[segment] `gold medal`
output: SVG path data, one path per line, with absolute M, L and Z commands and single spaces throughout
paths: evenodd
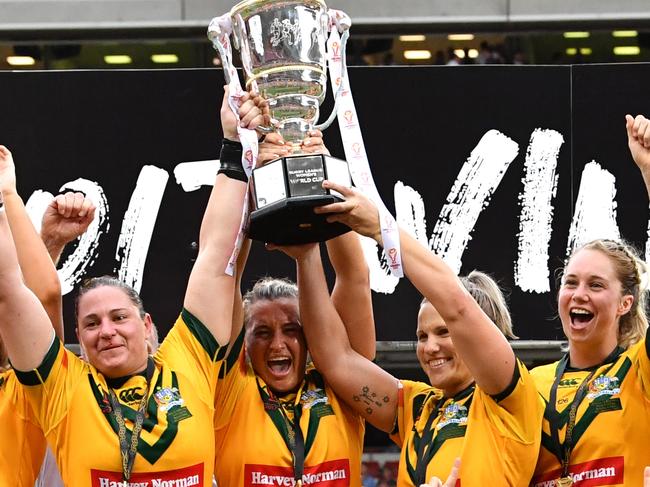
M 573 485 L 573 481 L 571 476 L 567 476 L 561 478 L 556 481 L 556 486 L 559 487 L 569 487 Z

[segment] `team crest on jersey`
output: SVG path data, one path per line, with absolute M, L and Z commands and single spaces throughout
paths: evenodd
M 155 392 L 154 397 L 160 411 L 167 412 L 171 417 L 177 421 L 180 421 L 188 418 L 192 416 L 188 409 L 184 406 L 185 402 L 181 396 L 177 387 L 167 387 L 159 389 Z
M 592 400 L 602 396 L 612 396 L 620 393 L 619 379 L 616 377 L 610 377 L 603 375 L 595 379 L 589 386 L 589 392 L 586 397 Z
M 324 390 L 320 388 L 318 388 L 311 390 L 304 390 L 301 395 L 300 401 L 304 410 L 311 409 L 313 413 L 318 415 L 321 417 L 334 414 L 329 402 L 329 398 Z
M 167 411 L 176 406 L 184 406 L 184 401 L 179 392 L 177 388 L 173 387 L 174 388 L 162 388 L 153 395 L 158 406 L 161 411 Z
M 445 408 L 443 412 L 441 421 L 437 424 L 436 428 L 438 431 L 449 424 L 455 424 L 459 426 L 463 426 L 467 424 L 468 409 L 463 405 L 457 403 L 453 402 Z
M 318 404 L 327 404 L 329 400 L 323 389 L 318 388 L 313 390 L 307 390 L 303 391 L 301 397 L 301 401 L 303 405 L 303 409 L 309 409 L 314 406 Z

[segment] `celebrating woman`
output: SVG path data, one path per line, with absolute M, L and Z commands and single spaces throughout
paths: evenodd
M 647 268 L 630 246 L 609 240 L 596 240 L 583 245 L 574 251 L 564 269 L 558 299 L 559 316 L 569 343 L 569 351 L 559 362 L 536 368 L 531 372 L 545 403 L 542 444 L 533 482 L 535 486 L 566 486 L 590 480 L 590 485 L 642 485 L 644 468 L 648 463 L 647 440 L 650 434 L 650 367 L 648 343 L 646 337 L 648 322 L 646 314 L 644 293 L 647 287 Z M 641 115 L 634 118 L 628 115 L 626 121 L 629 147 L 634 160 L 641 172 L 650 195 L 650 121 Z
M 458 456 L 463 458 L 458 477 L 464 485 L 526 485 L 531 478 L 539 447 L 542 410 L 535 387 L 525 367 L 517 361 L 505 336 L 512 336 L 510 317 L 498 287 L 486 274 L 474 272 L 460 281 L 444 263 L 402 230 L 400 236 L 404 269 L 407 276 L 425 297 L 420 309 L 417 327 L 417 356 L 431 384 L 399 380 L 355 352 L 350 346 L 341 319 L 330 302 L 318 248 L 314 246 L 293 247 L 284 249 L 297 260 L 300 304 L 306 335 L 315 364 L 338 396 L 373 425 L 389 433 L 401 448 L 398 484 L 404 486 L 419 486 L 432 477 L 446 478 Z M 381 242 L 378 212 L 371 202 L 355 190 L 326 182 L 324 186 L 343 193 L 346 201 L 322 207 L 318 211 L 331 214 L 328 220 L 343 222 L 358 232 Z
M 52 332 L 50 321 L 40 303 L 23 283 L 5 212 L 0 216 L 0 331 L 18 378 L 23 385 L 37 420 L 56 456 L 59 469 L 66 484 L 98 486 L 155 482 L 161 485 L 211 485 L 214 458 L 213 415 L 213 398 L 216 390 L 218 371 L 230 333 L 234 285 L 234 279 L 225 273 L 239 226 L 246 185 L 222 172 L 217 176 L 201 228 L 199 255 L 191 274 L 181 315 L 154 357 L 148 357 L 146 339 L 152 323 L 135 291 L 117 280 L 105 277 L 90 280 L 82 287 L 76 303 L 78 337 L 89 363 L 84 362 L 66 350 Z M 240 110 L 243 125 L 253 129 L 263 120 L 254 100 L 244 96 Z
M 295 284 L 285 279 L 263 278 L 236 304 L 233 337 L 243 327 L 243 331 L 230 353 L 224 372 L 223 386 L 217 394 L 215 427 L 217 451 L 215 470 L 218 486 L 224 487 L 259 484 L 308 485 L 347 485 L 360 486 L 360 467 L 363 443 L 364 423 L 361 417 L 338 398 L 318 371 L 307 363 L 308 346 L 303 334 L 301 312 L 298 305 L 299 290 Z M 342 332 L 349 336 L 354 348 L 370 359 L 374 357 L 375 340 L 368 272 L 358 238 L 354 233 L 349 233 L 327 242 L 328 253 L 337 275 L 332 298 L 340 314 L 346 317 L 348 328 Z M 268 136 L 260 149 L 260 161 L 288 154 L 290 150 L 276 134 Z M 303 142 L 303 149 L 315 152 L 325 151 L 320 133 L 315 133 Z M 245 253 L 241 253 L 241 261 L 245 261 Z

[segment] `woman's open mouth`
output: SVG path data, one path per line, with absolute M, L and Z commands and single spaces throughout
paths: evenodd
M 581 329 L 585 328 L 594 317 L 593 313 L 583 308 L 572 308 L 569 313 L 571 321 L 571 326 L 577 329 Z
M 281 358 L 272 358 L 267 361 L 267 366 L 273 375 L 278 376 L 285 376 L 290 372 L 292 363 L 292 359 L 289 357 L 283 357 Z

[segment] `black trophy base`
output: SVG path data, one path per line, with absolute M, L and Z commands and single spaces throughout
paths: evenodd
M 300 244 L 325 241 L 350 231 L 349 227 L 340 223 L 328 223 L 325 215 L 313 213 L 315 207 L 343 201 L 340 197 L 329 194 L 319 195 L 297 196 L 288 198 L 254 211 L 250 215 L 248 234 L 250 238 L 268 243 L 284 245 Z

